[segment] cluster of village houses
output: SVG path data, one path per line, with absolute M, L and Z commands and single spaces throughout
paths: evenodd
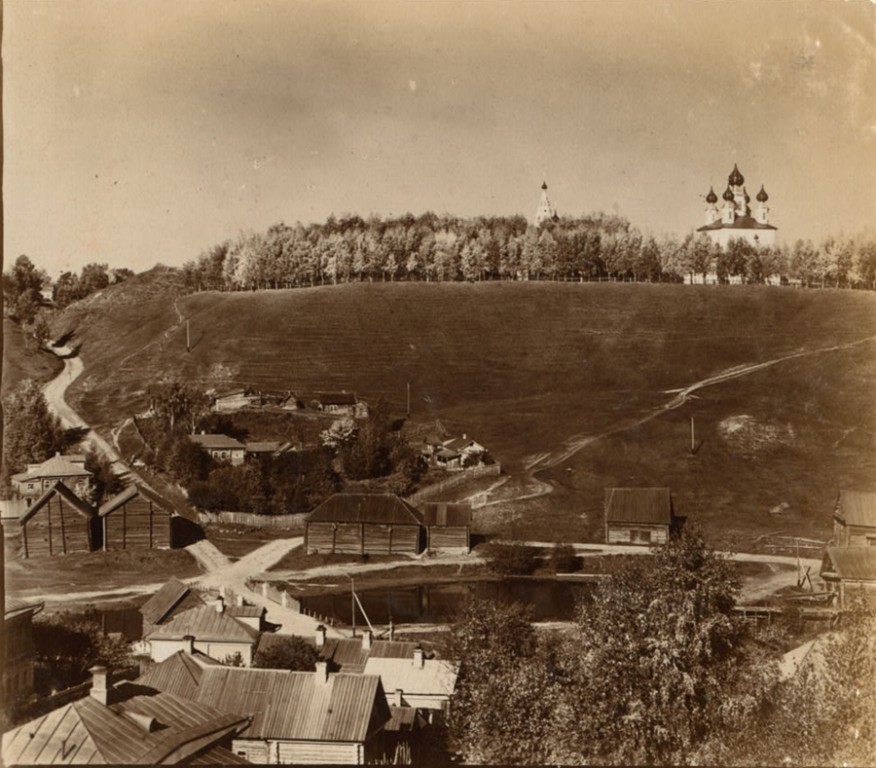
M 445 716 L 454 694 L 459 663 L 439 657 L 417 643 L 365 634 L 341 639 L 321 625 L 307 640 L 320 656 L 314 672 L 295 672 L 252 668 L 256 652 L 282 640 L 263 607 L 247 604 L 235 595 L 201 593 L 173 579 L 142 606 L 142 649 L 151 661 L 136 680 L 117 680 L 109 670 L 95 668 L 89 690 L 3 735 L 3 755 L 6 762 L 26 764 L 90 760 L 117 763 L 167 762 L 352 763 L 385 760 L 405 762 L 414 759 L 423 735 Z M 159 494 L 135 483 L 96 509 L 85 500 L 90 477 L 81 456 L 67 454 L 32 466 L 14 480 L 21 507 L 4 521 L 8 533 L 19 533 L 23 557 L 52 556 L 99 550 L 183 547 L 199 530 Z M 394 554 L 410 556 L 468 552 L 471 545 L 472 509 L 463 503 L 412 504 L 392 493 L 337 493 L 309 513 L 304 526 L 307 553 Z M 824 553 L 821 576 L 840 610 L 861 590 L 876 597 L 876 493 L 841 491 L 833 514 L 834 536 Z M 665 543 L 681 523 L 668 488 L 608 488 L 604 494 L 605 543 L 651 545 Z M 7 697 L 26 693 L 33 688 L 32 619 L 43 605 L 9 600 L 5 607 Z

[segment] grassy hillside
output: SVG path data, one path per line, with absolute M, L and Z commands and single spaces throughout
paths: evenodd
M 54 330 L 74 333 L 72 343 L 79 344 L 87 372 L 73 387 L 70 399 L 92 423 L 110 425 L 144 407 L 147 384 L 161 376 L 182 376 L 206 386 L 249 384 L 264 388 L 312 391 L 345 387 L 372 401 L 384 395 L 402 410 L 406 383 L 410 381 L 415 419 L 440 418 L 449 428 L 475 435 L 503 462 L 518 469 L 529 456 L 554 450 L 573 435 L 598 435 L 636 419 L 670 399 L 665 390 L 682 387 L 733 366 L 763 361 L 803 349 L 815 349 L 876 335 L 876 296 L 859 292 L 801 291 L 763 287 L 704 287 L 657 285 L 513 283 L 463 284 L 357 284 L 292 291 L 173 296 L 177 277 L 162 269 L 111 288 L 63 313 Z M 799 520 L 786 516 L 783 524 L 819 531 L 838 483 L 876 484 L 876 475 L 862 457 L 872 455 L 876 343 L 796 360 L 696 393 L 699 399 L 636 428 L 597 441 L 548 476 L 561 487 L 555 495 L 515 506 L 526 534 L 537 532 L 536 517 L 554 515 L 568 533 L 595 535 L 603 484 L 671 483 L 680 495 L 680 510 L 727 523 L 730 507 L 758 508 L 757 517 L 743 521 L 742 529 L 779 527 L 763 508 L 787 499 Z M 726 435 L 758 434 L 758 424 L 785 435 L 789 424 L 794 438 L 753 451 Z M 697 414 L 705 443 L 695 459 L 687 459 L 689 414 Z M 193 350 L 188 354 L 182 317 L 190 320 Z
M 4 396 L 18 385 L 23 379 L 33 379 L 37 381 L 48 381 L 59 373 L 63 368 L 63 363 L 54 355 L 47 351 L 39 349 L 32 335 L 18 324 L 7 318 L 3 318 L 2 386 L 0 392 Z

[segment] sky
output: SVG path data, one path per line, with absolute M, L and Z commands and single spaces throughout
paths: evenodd
M 630 0 L 430 2 L 247 0 L 7 0 L 3 4 L 4 251 L 7 264 L 23 252 L 52 276 L 94 261 L 141 271 L 159 263 L 178 266 L 226 238 L 279 223 L 322 222 L 332 213 L 388 216 L 431 211 L 462 216 L 522 214 L 533 219 L 543 180 L 560 215 L 617 212 L 648 233 L 683 236 L 704 222 L 704 197 L 713 184 L 719 197 L 736 162 L 753 197 L 764 183 L 781 243 L 873 229 L 876 204 L 876 5 L 868 0 L 726 0 Z

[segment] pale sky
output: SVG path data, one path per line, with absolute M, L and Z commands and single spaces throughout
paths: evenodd
M 52 276 L 94 260 L 141 271 L 159 262 L 177 266 L 223 239 L 278 223 L 323 221 L 331 213 L 381 214 L 535 215 L 543 179 L 561 215 L 614 210 L 648 232 L 681 236 L 703 223 L 703 198 L 712 183 L 720 197 L 735 161 L 753 198 L 764 182 L 781 242 L 873 228 L 876 206 L 876 4 L 863 0 L 795 0 L 706 2 L 702 0 L 583 0 L 579 2 L 325 2 L 196 0 L 4 0 L 3 41 L 5 259 L 25 253 Z

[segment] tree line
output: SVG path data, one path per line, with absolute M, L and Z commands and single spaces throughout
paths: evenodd
M 683 238 L 657 237 L 641 232 L 621 216 L 601 212 L 581 217 L 566 217 L 534 227 L 523 216 L 461 218 L 430 213 L 389 218 L 349 216 L 328 218 L 324 224 L 276 224 L 264 232 L 247 232 L 212 246 L 183 266 L 184 283 L 189 290 L 258 290 L 377 280 L 470 281 L 502 279 L 680 281 L 686 276 L 716 272 L 721 282 L 736 278 L 752 283 L 762 283 L 774 277 L 795 280 L 806 286 L 876 288 L 876 239 L 865 236 L 827 238 L 817 244 L 801 239 L 792 244 L 757 248 L 743 240 L 733 240 L 725 247 L 715 244 L 704 233 L 692 233 Z

